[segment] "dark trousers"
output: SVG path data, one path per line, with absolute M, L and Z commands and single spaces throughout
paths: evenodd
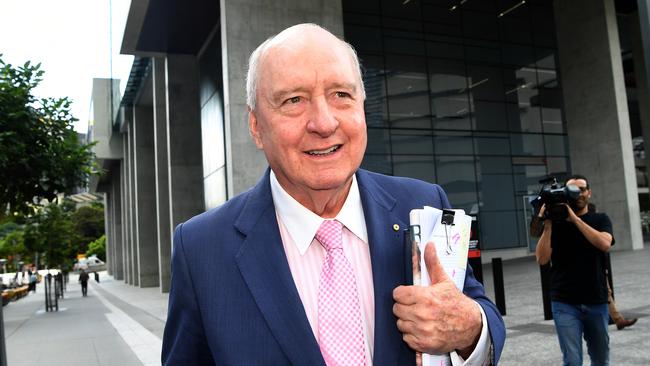
M 88 285 L 87 281 L 81 281 L 82 293 L 83 296 L 87 296 L 87 291 Z

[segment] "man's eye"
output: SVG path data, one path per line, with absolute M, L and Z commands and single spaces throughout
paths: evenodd
M 285 103 L 291 104 L 295 104 L 301 101 L 300 97 L 296 96 L 294 97 L 292 97 L 286 100 Z
M 338 91 L 337 93 L 336 91 L 336 96 L 339 98 L 349 98 L 352 96 L 349 93 L 345 92 Z

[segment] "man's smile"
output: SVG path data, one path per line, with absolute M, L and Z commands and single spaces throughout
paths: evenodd
M 323 156 L 331 154 L 338 150 L 342 145 L 338 144 L 340 145 L 335 145 L 326 149 L 318 150 L 309 150 L 305 152 L 308 154 L 314 156 Z

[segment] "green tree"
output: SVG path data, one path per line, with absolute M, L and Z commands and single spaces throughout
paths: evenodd
M 94 241 L 88 244 L 88 250 L 85 255 L 88 257 L 92 255 L 96 255 L 100 259 L 105 262 L 106 256 L 106 236 L 102 235 L 101 237 Z
M 72 115 L 70 109 L 71 101 L 67 98 L 36 98 L 31 91 L 41 82 L 43 73 L 39 64 L 33 66 L 29 61 L 21 67 L 15 67 L 3 61 L 0 53 L 0 219 L 8 213 L 32 213 L 36 204 L 43 198 L 51 201 L 60 193 L 70 193 L 77 187 L 84 185 L 94 168 L 93 157 L 90 144 L 80 144 L 72 125 L 76 120 Z
M 71 215 L 77 235 L 76 240 L 73 244 L 77 247 L 77 253 L 85 253 L 89 244 L 101 237 L 104 233 L 104 219 L 105 221 L 103 204 L 99 203 L 94 203 L 90 205 L 78 207 Z
M 4 258 L 9 260 L 7 266 L 10 271 L 15 271 L 16 261 L 21 259 L 25 260 L 29 260 L 24 243 L 24 232 L 19 228 L 8 233 L 0 239 L 0 258 Z
M 73 259 L 77 251 L 73 243 L 77 242 L 77 234 L 71 217 L 71 213 L 74 209 L 74 204 L 67 201 L 62 203 L 54 202 L 37 210 L 35 214 L 29 217 L 25 228 L 24 241 L 25 246 L 29 252 L 34 252 L 41 253 L 39 262 L 46 265 L 50 268 L 56 268 L 69 269 Z

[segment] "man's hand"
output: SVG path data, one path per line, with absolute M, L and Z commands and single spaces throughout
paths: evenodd
M 574 224 L 577 224 L 578 221 L 581 221 L 581 219 L 576 215 L 574 211 L 569 204 L 565 203 L 564 204 L 567 209 L 568 214 L 567 219 L 569 221 Z
M 425 249 L 425 261 L 432 285 L 426 287 L 420 286 L 399 286 L 393 292 L 395 303 L 393 311 L 397 318 L 398 329 L 403 333 L 403 339 L 410 347 L 419 352 L 434 354 L 442 354 L 457 350 L 460 356 L 467 359 L 474 349 L 479 338 L 482 328 L 482 317 L 477 303 L 459 291 L 445 272 L 438 259 L 434 243 L 428 242 Z

